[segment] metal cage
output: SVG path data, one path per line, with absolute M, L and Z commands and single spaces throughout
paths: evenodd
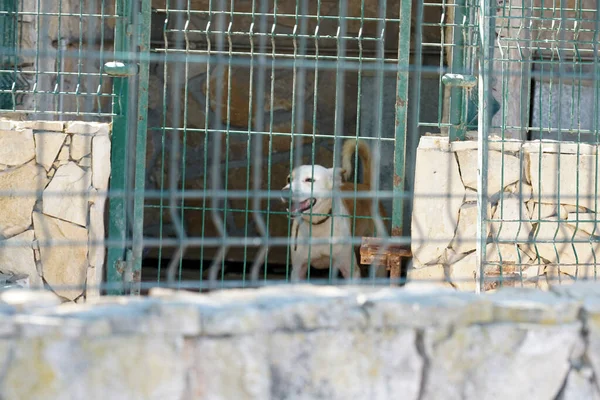
M 358 216 L 348 234 L 309 239 L 310 246 L 346 245 L 357 253 L 349 259 L 350 269 L 361 268 L 364 281 L 376 283 L 375 268 L 382 263 L 396 282 L 433 276 L 457 288 L 453 280 L 464 278 L 483 291 L 507 284 L 522 285 L 532 277 L 595 277 L 596 215 L 596 172 L 586 170 L 595 165 L 598 142 L 598 12 L 595 0 L 583 0 L 565 4 L 543 0 L 479 1 L 258 0 L 250 1 L 198 0 L 55 2 L 41 0 L 36 3 L 5 1 L 0 16 L 3 52 L 0 67 L 1 115 L 22 119 L 105 121 L 112 122 L 112 167 L 107 215 L 106 278 L 111 293 L 140 293 L 145 285 L 190 283 L 192 288 L 242 286 L 290 281 L 294 229 L 280 192 L 292 170 L 303 164 L 341 169 L 344 140 L 357 137 L 368 144 L 372 162 L 366 165 L 354 155 L 349 183 L 365 183 L 364 171 L 371 171 L 371 187 L 365 193 L 331 190 L 333 199 L 374 197 L 384 206 L 370 210 L 379 240 L 353 234 Z M 432 173 L 457 171 L 459 193 L 417 192 L 427 178 L 419 178 L 419 153 L 430 138 L 446 138 L 445 153 Z M 449 223 L 448 237 L 438 238 L 419 222 L 414 210 L 435 197 L 457 209 L 438 217 Z M 307 270 L 311 282 L 342 283 L 330 257 L 329 268 Z M 419 241 L 439 242 L 430 260 L 418 260 Z M 462 238 L 467 202 L 475 231 Z M 470 261 L 465 273 L 456 277 L 460 259 Z M 456 245 L 462 240 L 472 242 L 467 246 Z M 422 272 L 436 266 L 435 274 Z

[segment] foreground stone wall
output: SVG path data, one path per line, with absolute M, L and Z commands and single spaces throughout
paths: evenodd
M 110 172 L 110 124 L 99 123 L 46 121 L 22 121 L 0 120 L 0 235 L 0 274 L 19 277 L 18 281 L 25 286 L 50 289 L 64 301 L 78 301 L 98 293 L 97 285 L 101 282 L 104 259 L 104 247 L 100 245 L 104 238 L 104 207 Z M 87 284 L 90 290 L 84 290 Z
M 5 399 L 182 399 L 328 399 L 475 399 L 599 399 L 597 377 L 600 372 L 600 285 L 588 283 L 552 288 L 551 292 L 510 288 L 482 296 L 413 284 L 404 289 L 348 288 L 293 286 L 227 291 L 204 295 L 164 290 L 154 291 L 149 298 L 98 298 L 83 304 L 61 304 L 49 294 L 12 290 L 0 294 L 2 363 L 1 390 Z
M 489 145 L 488 168 L 488 193 L 486 262 L 485 275 L 489 279 L 486 288 L 495 289 L 501 276 L 506 286 L 522 285 L 548 289 L 548 282 L 572 283 L 576 279 L 591 277 L 600 254 L 597 238 L 599 232 L 596 227 L 598 195 L 595 183 L 600 176 L 598 146 L 588 144 L 547 140 L 524 142 L 514 140 L 501 142 L 492 137 Z M 414 202 L 411 227 L 413 262 L 408 274 L 412 280 L 431 279 L 444 281 L 450 286 L 463 290 L 475 290 L 477 222 L 477 142 L 472 140 L 450 143 L 447 137 L 427 136 L 421 139 L 417 153 Z

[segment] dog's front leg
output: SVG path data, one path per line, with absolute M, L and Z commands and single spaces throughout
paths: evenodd
M 291 280 L 294 281 L 305 280 L 308 270 L 308 262 L 297 252 L 292 252 L 292 263 Z
M 356 258 L 354 251 L 345 251 L 336 258 L 335 266 L 336 270 L 339 269 L 345 279 L 349 279 L 351 277 L 354 279 L 360 279 L 360 266 Z

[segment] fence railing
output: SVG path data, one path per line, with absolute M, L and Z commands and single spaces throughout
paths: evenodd
M 597 57 L 599 17 L 592 0 L 551 7 L 539 0 L 512 0 L 498 4 L 483 0 L 457 0 L 452 2 L 288 0 L 237 2 L 217 0 L 84 2 L 42 0 L 36 3 L 7 1 L 0 14 L 3 53 L 0 59 L 0 115 L 12 119 L 0 131 L 0 138 L 27 155 L 0 158 L 8 176 L 34 160 L 28 173 L 41 177 L 37 185 L 15 186 L 0 183 L 0 189 L 29 201 L 29 225 L 4 232 L 4 243 L 31 230 L 34 244 L 43 236 L 35 228 L 34 213 L 86 229 L 85 249 L 106 248 L 106 258 L 85 276 L 89 285 L 103 285 L 109 293 L 140 293 L 153 284 L 205 288 L 287 283 L 301 276 L 311 281 L 340 284 L 360 273 L 363 282 L 378 283 L 431 280 L 463 290 L 491 290 L 502 284 L 545 287 L 542 282 L 595 278 L 599 70 Z M 49 256 L 30 246 L 39 279 L 48 283 L 43 271 Z M 109 154 L 104 144 L 105 128 L 78 127 L 71 122 L 109 122 Z M 50 210 L 49 186 L 63 190 L 56 205 L 64 211 Z M 81 283 L 81 270 L 75 279 L 57 279 L 54 285 Z M 110 188 L 93 179 L 110 173 Z M 102 202 L 88 201 L 94 191 L 103 192 Z M 50 245 L 61 246 L 59 238 L 50 234 Z

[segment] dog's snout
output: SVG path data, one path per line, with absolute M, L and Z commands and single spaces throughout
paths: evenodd
M 290 198 L 291 190 L 289 183 L 288 185 L 281 189 L 281 198 L 282 202 L 288 202 L 289 198 Z

